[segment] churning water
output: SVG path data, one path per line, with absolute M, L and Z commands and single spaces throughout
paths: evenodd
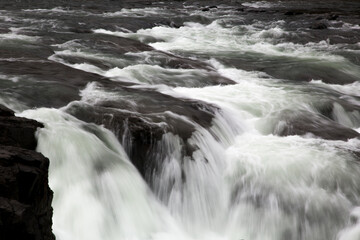
M 202 11 L 197 5 L 174 5 L 163 3 L 153 7 L 115 9 L 107 12 L 84 8 L 14 9 L 1 11 L 0 26 L 10 32 L 0 33 L 0 47 L 7 50 L 1 58 L 3 67 L 0 71 L 1 103 L 17 110 L 18 115 L 43 122 L 46 127 L 37 131 L 38 145 L 37 150 L 50 159 L 50 186 L 54 193 L 53 230 L 58 240 L 312 240 L 360 240 L 360 138 L 360 61 L 359 28 L 350 16 L 328 21 L 328 30 L 309 30 L 310 18 L 327 17 L 322 12 L 284 18 L 284 3 L 260 1 L 223 5 Z M 313 3 L 305 9 L 320 8 Z M 35 69 L 38 64 L 44 64 L 37 73 Z

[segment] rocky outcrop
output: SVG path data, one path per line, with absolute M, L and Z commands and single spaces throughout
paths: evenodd
M 52 209 L 51 205 L 53 194 L 48 185 L 48 174 L 49 160 L 41 154 L 34 151 L 36 145 L 35 132 L 38 127 L 42 127 L 43 125 L 33 120 L 23 118 L 15 117 L 14 112 L 4 106 L 0 106 L 0 239 L 5 240 L 11 240 L 15 239 L 24 240 L 51 240 L 56 239 L 51 230 L 52 222 Z
M 109 99 L 98 100 L 95 104 L 87 104 L 83 102 L 74 102 L 68 105 L 66 111 L 70 114 L 83 121 L 102 125 L 110 130 L 115 134 L 127 153 L 131 161 L 141 174 L 147 181 L 151 179 L 147 175 L 155 171 L 157 164 L 162 163 L 163 159 L 159 156 L 155 157 L 153 156 L 158 153 L 158 146 L 161 142 L 165 133 L 171 133 L 178 136 L 182 142 L 182 146 L 181 153 L 191 159 L 193 152 L 197 148 L 187 141 L 198 127 L 208 128 L 211 127 L 213 118 L 217 110 L 216 106 L 199 101 L 177 98 L 157 92 L 149 90 L 117 86 L 112 82 L 107 85 L 102 85 L 98 84 L 99 89 L 104 89 L 105 92 L 112 92 L 119 96 L 131 96 L 131 102 L 127 98 L 113 100 Z M 86 130 L 98 135 L 87 127 Z

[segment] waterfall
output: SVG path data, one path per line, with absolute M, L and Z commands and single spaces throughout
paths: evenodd
M 38 151 L 50 159 L 49 184 L 54 193 L 53 205 L 53 231 L 59 240 L 360 240 L 360 93 L 359 31 L 357 9 L 358 3 L 338 6 L 336 1 L 307 3 L 271 1 L 224 1 L 216 6 L 190 2 L 153 2 L 151 7 L 121 1 L 108 5 L 94 2 L 81 4 L 73 0 L 70 7 L 34 5 L 30 8 L 9 6 L 0 12 L 0 103 L 14 109 L 18 116 L 34 119 L 45 125 L 37 131 Z M 326 13 L 322 3 L 336 10 L 337 17 Z M 317 29 L 310 25 L 324 22 L 325 28 Z

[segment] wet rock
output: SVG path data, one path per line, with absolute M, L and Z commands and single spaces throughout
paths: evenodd
M 247 12 L 252 13 L 265 13 L 268 11 L 264 9 L 249 8 L 248 10 L 247 8 Z
M 0 106 L 0 117 L 5 117 L 14 116 L 15 113 L 13 113 L 15 112 L 5 106 L 1 105 Z
M 321 116 L 303 112 L 297 113 L 287 112 L 283 112 L 281 119 L 276 125 L 274 130 L 274 134 L 281 136 L 298 135 L 305 135 L 309 133 L 321 138 L 329 140 L 341 140 L 345 141 L 349 139 L 356 138 L 360 137 L 359 133 L 349 128 L 343 126 L 329 119 L 325 118 Z
M 9 29 L 0 27 L 0 34 L 5 34 L 10 32 L 10 30 Z
M 291 57 L 284 57 L 279 61 L 280 58 L 267 58 L 266 56 L 259 54 L 255 54 L 252 56 L 249 54 L 246 59 L 227 57 L 222 59 L 218 58 L 223 64 L 232 67 L 240 68 L 249 71 L 259 71 L 264 72 L 270 76 L 279 79 L 286 79 L 292 81 L 302 82 L 307 81 L 309 82 L 315 79 L 320 80 L 325 83 L 342 85 L 346 84 L 350 84 L 358 81 L 358 77 L 345 71 L 336 63 L 324 64 L 324 60 L 302 61 L 295 60 Z M 258 59 L 263 57 L 268 60 L 260 65 Z M 313 31 L 316 32 L 323 32 L 321 31 Z
M 290 10 L 292 11 L 288 11 L 284 13 L 284 15 L 289 16 L 301 15 L 305 13 L 304 12 L 300 10 Z
M 25 102 L 28 107 L 61 107 L 72 101 L 80 99 L 79 91 L 85 87 L 87 83 L 93 81 L 101 79 L 100 76 L 75 69 L 59 63 L 46 60 L 47 61 L 9 61 L 1 62 L 1 74 L 11 77 L 16 76 L 19 82 L 14 82 L 0 83 L 0 90 L 3 94 L 16 99 L 20 102 Z M 19 83 L 23 87 L 18 87 Z
M 0 235 L 0 239 L 18 239 L 41 240 L 53 240 L 55 238 L 51 230 L 52 224 L 52 209 L 51 205 L 52 197 L 52 192 L 48 186 L 48 170 L 49 162 L 47 158 L 34 151 L 15 147 L 0 145 Z
M 155 169 L 157 165 L 164 160 L 159 157 L 154 161 L 158 145 L 161 141 L 164 134 L 169 133 L 179 136 L 183 144 L 181 151 L 183 156 L 187 156 L 191 159 L 193 152 L 196 148 L 187 142 L 195 130 L 199 127 L 207 128 L 211 126 L 214 115 L 217 107 L 195 100 L 180 99 L 165 95 L 155 91 L 114 86 L 114 83 L 108 83 L 111 85 L 101 87 L 106 87 L 106 92 L 110 92 L 115 93 L 119 96 L 123 96 L 122 99 L 97 101 L 95 105 L 78 102 L 70 104 L 66 111 L 81 120 L 97 124 L 102 124 L 113 132 L 124 147 L 130 159 L 145 179 L 150 180 L 146 176 Z
M 68 30 L 75 33 L 79 33 L 81 34 L 85 33 L 87 34 L 92 33 L 92 30 L 91 29 L 83 28 L 71 28 Z
M 339 17 L 339 15 L 337 14 L 329 14 L 327 18 L 329 20 L 337 20 Z
M 0 144 L 10 146 L 15 146 L 28 149 L 35 149 L 37 142 L 34 134 L 38 127 L 43 127 L 42 124 L 30 119 L 16 117 L 11 115 L 14 112 L 4 111 L 2 106 L 0 109 Z
M 317 23 L 312 24 L 310 28 L 316 30 L 320 30 L 327 29 L 328 27 L 325 23 L 321 22 L 317 22 Z
M 0 105 L 0 239 L 8 240 L 13 239 L 42 240 L 54 240 L 55 238 L 52 232 L 52 210 L 51 203 L 53 194 L 48 185 L 48 174 L 49 160 L 41 154 L 34 151 L 36 145 L 35 132 L 38 127 L 42 127 L 42 124 L 36 122 L 28 119 L 15 117 L 13 111 L 5 107 Z
M 205 84 L 209 85 L 228 84 L 234 84 L 235 82 L 218 74 L 212 66 L 207 63 L 197 60 L 179 56 L 170 53 L 157 50 L 148 45 L 132 39 L 130 39 L 102 34 L 94 34 L 82 39 L 77 39 L 77 43 L 78 43 L 91 49 L 93 48 L 104 53 L 106 53 L 116 58 L 123 59 L 127 59 L 126 53 L 130 52 L 134 53 L 141 52 L 146 52 L 147 60 L 152 64 L 156 63 L 158 65 L 164 68 L 187 69 L 201 69 L 209 72 L 209 76 L 208 80 Z M 119 66 L 111 62 L 83 57 L 63 55 L 56 56 L 71 64 L 75 64 L 88 63 L 97 67 L 105 71 Z M 75 76 L 88 75 L 92 74 L 83 72 L 82 74 L 78 74 Z M 94 79 L 92 76 L 89 80 Z M 134 59 L 129 60 L 134 62 Z M 67 68 L 66 66 L 61 68 Z M 80 71 L 75 69 L 75 71 Z

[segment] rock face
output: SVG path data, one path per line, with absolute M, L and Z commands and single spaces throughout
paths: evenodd
M 36 145 L 35 130 L 43 125 L 35 121 L 23 118 L 15 117 L 13 111 L 0 105 L 0 239 L 5 240 L 11 240 L 16 239 L 23 240 L 54 240 L 55 238 L 51 230 L 52 224 L 52 209 L 51 205 L 53 194 L 48 185 L 48 174 L 49 160 L 39 153 L 34 151 Z

